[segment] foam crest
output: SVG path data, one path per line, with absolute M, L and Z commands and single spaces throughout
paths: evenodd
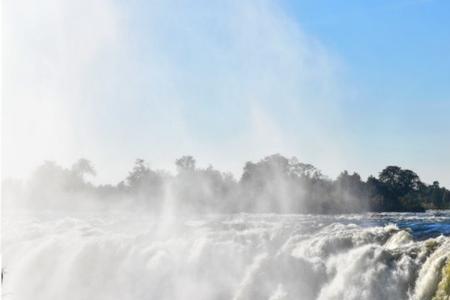
M 3 289 L 4 299 L 188 299 L 278 299 L 331 300 L 335 299 L 400 300 L 447 300 L 449 287 L 450 242 L 448 237 L 442 236 L 420 240 L 414 238 L 412 232 L 389 223 L 369 227 L 353 221 L 359 220 L 353 216 L 345 220 L 340 217 L 308 216 L 236 215 L 161 219 L 135 215 L 81 215 L 68 218 L 51 216 L 8 218 L 4 220 L 3 251 L 5 274 Z

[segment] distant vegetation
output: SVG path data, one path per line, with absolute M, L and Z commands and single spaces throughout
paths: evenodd
M 3 181 L 3 198 L 8 204 L 21 203 L 29 208 L 45 208 L 72 207 L 101 204 L 104 208 L 125 205 L 159 213 L 166 209 L 183 212 L 206 213 L 262 212 L 273 213 L 344 213 L 369 211 L 380 212 L 407 211 L 422 211 L 426 209 L 450 209 L 450 191 L 443 187 L 436 181 L 429 185 L 423 183 L 415 172 L 395 166 L 389 166 L 380 172 L 377 177 L 371 176 L 365 181 L 356 173 L 343 172 L 334 180 L 327 178 L 314 166 L 300 162 L 294 157 L 289 159 L 276 153 L 257 162 L 247 162 L 244 167 L 242 176 L 238 181 L 230 174 L 216 170 L 211 166 L 207 168 L 197 168 L 194 157 L 186 156 L 176 160 L 177 171 L 175 175 L 165 172 L 151 169 L 143 159 L 137 159 L 132 169 L 124 180 L 115 185 L 94 185 L 88 181 L 88 176 L 96 176 L 92 163 L 85 159 L 81 159 L 70 168 L 64 168 L 53 162 L 46 162 L 38 168 L 27 182 L 23 183 L 11 180 Z

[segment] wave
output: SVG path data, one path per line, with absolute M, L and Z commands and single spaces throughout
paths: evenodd
M 331 216 L 293 215 L 242 215 L 191 217 L 152 218 L 140 215 L 119 215 L 83 215 L 62 218 L 58 216 L 6 216 L 3 221 L 3 267 L 5 273 L 2 292 L 5 299 L 233 299 L 314 299 L 433 300 L 450 299 L 450 238 L 442 235 L 417 240 L 413 231 L 391 222 L 409 217 L 404 215 L 373 215 L 369 218 L 363 215 Z M 373 220 L 381 221 L 374 225 Z

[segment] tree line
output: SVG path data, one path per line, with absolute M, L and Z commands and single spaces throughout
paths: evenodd
M 200 168 L 196 166 L 196 160 L 191 156 L 184 156 L 176 160 L 176 174 L 153 169 L 142 159 L 137 159 L 125 179 L 117 184 L 95 185 L 89 181 L 89 176 L 95 176 L 96 172 L 91 162 L 82 158 L 69 168 L 65 168 L 53 162 L 48 161 L 39 166 L 27 182 L 21 184 L 14 181 L 3 182 L 3 198 L 9 199 L 9 202 L 20 201 L 31 207 L 41 207 L 76 206 L 78 202 L 89 203 L 100 203 L 105 207 L 126 203 L 134 207 L 158 213 L 164 210 L 200 213 L 234 213 L 238 212 L 279 213 L 307 213 L 328 214 L 332 213 L 387 212 L 423 211 L 427 209 L 450 209 L 450 191 L 443 187 L 436 181 L 429 185 L 421 181 L 418 175 L 413 171 L 396 166 L 387 166 L 376 176 L 370 176 L 365 182 L 359 174 L 344 171 L 335 180 L 325 176 L 313 165 L 300 162 L 296 157 L 288 158 L 275 153 L 256 162 L 246 162 L 242 175 L 237 181 L 231 173 L 224 173 L 212 167 Z

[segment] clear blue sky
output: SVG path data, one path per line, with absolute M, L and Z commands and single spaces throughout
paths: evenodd
M 448 185 L 450 181 L 450 1 L 421 0 L 389 1 L 320 1 L 286 1 L 286 9 L 292 17 L 299 21 L 305 31 L 319 39 L 328 49 L 344 61 L 351 86 L 357 90 L 357 95 L 344 101 L 343 108 L 349 127 L 353 132 L 354 138 L 358 140 L 361 154 L 366 156 L 368 161 L 377 161 L 413 167 L 417 165 L 428 170 L 428 176 L 432 176 L 433 167 L 443 170 L 439 174 Z
M 45 0 L 37 2 L 21 0 L 4 2 L 3 138 L 2 157 L 4 176 L 24 177 L 45 158 L 68 165 L 79 157 L 91 158 L 98 170 L 97 182 L 115 182 L 124 178 L 136 157 L 146 158 L 153 168 L 172 168 L 174 159 L 184 154 L 194 154 L 201 166 L 211 164 L 223 170 L 230 170 L 239 176 L 244 162 L 277 152 L 314 164 L 333 178 L 342 170 L 358 171 L 365 177 L 393 164 L 413 169 L 428 183 L 435 179 L 450 187 L 450 1 L 440 0 L 340 1 L 185 1 Z

